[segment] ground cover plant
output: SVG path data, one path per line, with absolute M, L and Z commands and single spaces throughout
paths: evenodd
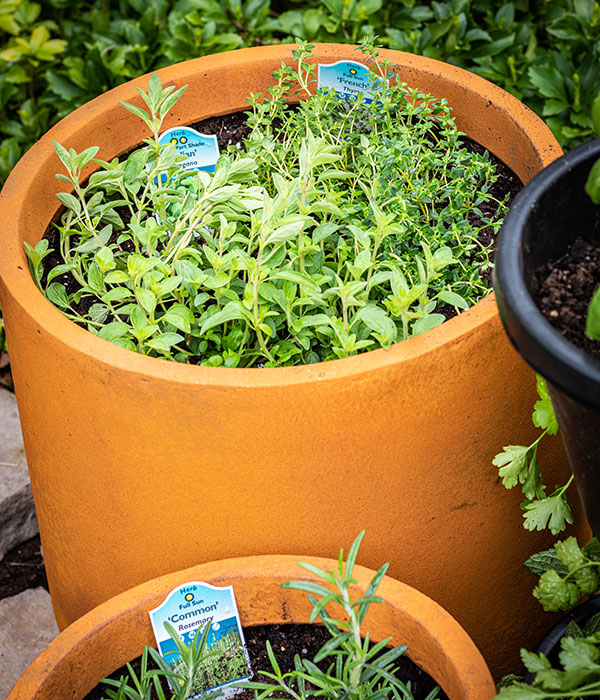
M 362 625 L 369 606 L 383 601 L 375 593 L 389 566 L 385 563 L 374 576 L 364 595 L 353 599 L 350 586 L 356 582 L 351 575 L 364 534 L 363 530 L 352 544 L 345 563 L 342 549 L 339 554 L 337 570 L 322 570 L 305 563 L 298 564 L 319 578 L 319 583 L 302 580 L 283 583 L 283 587 L 306 591 L 313 606 L 310 623 L 322 622 L 330 636 L 312 660 L 295 655 L 295 669 L 283 674 L 270 641 L 266 642 L 271 670 L 256 669 L 256 680 L 235 683 L 236 688 L 254 691 L 256 700 L 263 700 L 272 695 L 300 700 L 312 697 L 346 698 L 354 700 L 413 700 L 412 687 L 396 677 L 396 663 L 407 650 L 406 646 L 388 648 L 391 636 L 375 644 L 361 634 Z M 205 675 L 203 669 L 206 665 L 219 666 L 222 662 L 207 644 L 210 622 L 198 629 L 189 648 L 180 640 L 174 630 L 166 623 L 181 655 L 179 664 L 175 669 L 154 649 L 146 647 L 143 653 L 140 673 L 136 674 L 128 664 L 129 677 L 123 676 L 118 680 L 106 679 L 102 682 L 110 686 L 105 692 L 107 700 L 147 700 L 153 696 L 161 700 L 186 700 L 195 689 L 196 679 Z M 327 608 L 333 604 L 343 612 L 344 620 L 331 617 Z M 175 690 L 169 695 L 160 679 L 168 679 Z M 436 686 L 424 700 L 435 700 L 439 693 Z M 202 696 L 210 699 L 221 695 L 217 690 Z M 158 667 L 151 668 L 150 660 Z
M 67 209 L 58 226 L 62 264 L 45 270 L 44 261 L 51 251 L 47 238 L 27 249 L 32 275 L 46 296 L 69 317 L 101 337 L 128 349 L 168 359 L 234 367 L 310 363 L 344 357 L 393 343 L 432 328 L 446 319 L 439 307 L 467 308 L 488 292 L 480 272 L 491 266 L 486 246 L 477 237 L 482 228 L 497 230 L 505 205 L 500 201 L 495 216 L 486 215 L 479 208 L 494 199 L 488 189 L 497 177 L 488 154 L 471 153 L 462 143 L 447 104 L 395 80 L 390 64 L 379 61 L 377 50 L 365 42 L 363 52 L 372 65 L 374 101 L 341 100 L 331 91 L 317 90 L 309 44 L 295 49 L 296 68 L 281 68 L 268 96 L 251 95 L 250 134 L 240 149 L 232 148 L 220 157 L 214 173 L 184 173 L 174 145 L 158 146 L 163 119 L 184 90 L 162 89 L 156 74 L 150 79 L 148 93 L 141 93 L 148 109 L 124 105 L 146 124 L 153 136 L 123 162 L 107 163 L 85 183 L 80 182 L 81 169 L 97 154 L 97 146 L 78 154 L 55 143 L 55 149 L 67 172 L 56 176 L 72 185 L 74 192 L 57 195 Z M 284 104 L 297 80 L 303 99 L 294 110 Z M 478 225 L 471 224 L 470 213 L 476 212 Z

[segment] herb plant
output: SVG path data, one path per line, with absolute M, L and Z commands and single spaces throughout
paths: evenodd
M 269 680 L 254 682 L 242 682 L 239 686 L 256 690 L 256 700 L 266 700 L 273 692 L 281 693 L 295 700 L 304 700 L 310 697 L 356 700 L 412 699 L 411 688 L 395 677 L 395 661 L 406 652 L 406 646 L 387 649 L 391 636 L 374 645 L 361 637 L 361 626 L 370 605 L 382 601 L 375 593 L 389 565 L 385 563 L 375 575 L 363 596 L 352 600 L 350 588 L 355 581 L 352 577 L 352 571 L 364 532 L 363 530 L 352 544 L 344 565 L 342 549 L 339 554 L 337 571 L 325 571 L 300 561 L 300 566 L 319 577 L 325 585 L 301 580 L 284 583 L 283 587 L 306 591 L 313 606 L 310 623 L 320 618 L 331 636 L 312 661 L 295 656 L 295 669 L 288 673 L 282 673 L 268 640 L 267 649 L 273 671 L 258 673 Z M 343 609 L 345 620 L 333 619 L 327 611 L 327 606 L 333 603 Z M 331 661 L 324 672 L 316 664 L 327 659 Z M 434 700 L 439 689 L 435 687 L 425 700 Z
M 465 309 L 489 291 L 478 273 L 490 266 L 487 248 L 478 241 L 478 228 L 498 229 L 505 204 L 498 203 L 498 217 L 488 218 L 479 207 L 492 200 L 488 187 L 497 177 L 488 155 L 471 154 L 463 145 L 446 103 L 396 81 L 392 66 L 379 60 L 377 50 L 366 41 L 362 51 L 370 62 L 374 101 L 341 100 L 330 91 L 317 91 L 309 46 L 301 44 L 294 52 L 296 68 L 282 67 L 268 96 L 251 95 L 250 134 L 240 149 L 231 148 L 219 158 L 214 174 L 185 172 L 174 146 L 159 147 L 158 140 L 164 118 L 184 90 L 163 89 L 156 74 L 149 80 L 148 93 L 140 92 L 147 109 L 123 105 L 145 123 L 153 136 L 123 161 L 96 161 L 97 146 L 78 153 L 55 142 L 55 149 L 68 174 L 56 175 L 73 189 L 57 196 L 67 208 L 58 227 L 61 264 L 46 270 L 43 260 L 52 252 L 45 238 L 28 251 L 31 273 L 46 296 L 68 316 L 102 338 L 138 352 L 173 360 L 234 367 L 309 363 L 340 358 L 393 343 L 432 328 L 444 321 L 443 308 Z M 295 109 L 286 107 L 296 81 L 304 98 Z M 93 159 L 102 168 L 82 183 L 81 171 Z M 473 211 L 483 223 L 475 229 L 468 217 Z
M 375 593 L 388 567 L 385 563 L 374 576 L 363 596 L 352 598 L 351 585 L 355 583 L 352 573 L 360 544 L 364 535 L 363 530 L 352 544 L 345 564 L 343 550 L 339 554 L 337 571 L 324 571 L 304 562 L 299 564 L 322 580 L 323 584 L 301 580 L 284 583 L 283 587 L 306 591 L 313 606 L 310 622 L 321 620 L 331 636 L 312 660 L 302 659 L 296 654 L 294 671 L 282 673 L 271 646 L 267 640 L 267 651 L 272 667 L 271 671 L 258 671 L 265 680 L 235 683 L 235 687 L 254 690 L 256 700 L 265 700 L 274 693 L 301 700 L 313 697 L 353 700 L 413 700 L 410 684 L 405 684 L 395 676 L 397 659 L 406 652 L 407 646 L 388 648 L 391 637 L 374 644 L 361 636 L 361 626 L 370 605 L 383 602 Z M 204 667 L 213 655 L 212 665 L 217 666 L 221 663 L 219 655 L 213 651 L 215 647 L 207 645 L 210 622 L 197 630 L 188 649 L 167 622 L 167 628 L 181 655 L 180 661 L 174 669 L 156 650 L 146 647 L 142 656 L 141 671 L 139 677 L 128 664 L 129 678 L 123 676 L 119 681 L 103 679 L 112 688 L 106 691 L 107 700 L 148 700 L 153 690 L 159 700 L 167 700 L 160 682 L 161 677 L 170 680 L 175 689 L 168 700 L 187 700 L 189 694 L 211 686 L 198 684 L 198 678 L 206 678 Z M 334 619 L 327 611 L 327 606 L 337 604 L 344 611 L 344 619 Z M 440 689 L 434 688 L 424 700 L 435 700 Z M 158 665 L 157 669 L 149 670 L 149 657 Z M 221 694 L 218 690 L 204 696 L 210 699 Z M 326 670 L 316 665 L 328 661 Z
M 543 430 L 537 438 L 530 446 L 514 445 L 505 446 L 502 452 L 494 456 L 493 463 L 499 469 L 498 473 L 506 489 L 511 489 L 520 483 L 525 500 L 520 507 L 524 510 L 524 527 L 529 530 L 542 530 L 547 527 L 555 535 L 564 530 L 568 524 L 572 523 L 572 508 L 565 493 L 573 480 L 572 474 L 566 484 L 558 486 L 549 496 L 546 492 L 546 487 L 543 482 L 537 459 L 538 446 L 546 435 L 552 436 L 558 433 L 558 424 L 545 381 L 540 375 L 536 375 L 538 398 L 535 404 L 532 419 L 533 425 Z
M 583 630 L 573 622 L 560 642 L 561 649 L 559 653 L 560 668 L 553 667 L 545 655 L 522 650 L 521 655 L 525 666 L 535 677 L 532 685 L 519 681 L 514 681 L 500 690 L 495 700 L 542 700 L 560 698 L 565 700 L 592 697 L 597 697 L 600 692 L 600 616 L 595 615 L 588 622 Z
M 527 670 L 536 675 L 531 686 L 517 676 L 510 676 L 503 680 L 496 700 L 544 700 L 554 698 L 580 698 L 599 695 L 600 688 L 600 614 L 596 614 L 588 620 L 583 630 L 574 621 L 569 624 L 565 636 L 561 639 L 559 657 L 561 668 L 554 667 L 544 655 L 521 649 L 521 657 Z M 520 483 L 526 499 L 522 505 L 525 512 L 524 526 L 530 530 L 548 528 L 555 535 L 564 530 L 567 524 L 572 522 L 572 510 L 565 493 L 573 479 L 572 475 L 565 485 L 557 487 L 553 494 L 547 497 L 537 461 L 537 449 L 540 442 L 546 435 L 555 435 L 559 429 L 545 381 L 539 374 L 537 384 L 539 399 L 534 406 L 533 423 L 543 431 L 531 446 L 508 446 L 493 459 L 504 484 L 509 489 Z M 576 538 L 571 536 L 562 541 L 557 541 L 552 548 L 532 555 L 524 564 L 539 579 L 533 593 L 545 610 L 552 612 L 571 609 L 587 596 L 597 593 L 600 588 L 600 543 L 594 537 L 584 546 L 580 546 Z

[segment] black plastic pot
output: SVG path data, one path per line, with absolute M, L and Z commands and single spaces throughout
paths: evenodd
M 548 261 L 558 259 L 574 239 L 581 235 L 594 236 L 600 241 L 600 208 L 593 204 L 583 189 L 589 172 L 600 153 L 600 140 L 597 139 L 569 152 L 546 168 L 520 192 L 510 209 L 499 235 L 494 274 L 494 287 L 501 318 L 510 340 L 524 359 L 547 380 L 563 439 L 587 517 L 596 536 L 600 535 L 600 362 L 575 346 L 560 335 L 541 314 L 532 297 L 536 278 L 535 271 Z
M 559 662 L 560 642 L 563 637 L 570 622 L 575 621 L 581 628 L 594 615 L 600 611 L 600 596 L 595 596 L 573 609 L 557 623 L 550 630 L 545 636 L 535 650 L 537 654 L 543 653 L 551 662 L 555 668 Z M 534 681 L 535 674 L 527 672 L 524 677 L 524 681 L 530 684 Z

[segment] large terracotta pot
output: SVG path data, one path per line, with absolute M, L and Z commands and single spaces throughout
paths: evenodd
M 304 592 L 281 589 L 281 583 L 294 579 L 321 581 L 298 567 L 297 557 L 289 556 L 261 556 L 225 560 L 201 565 L 142 584 L 108 601 L 79 619 L 64 631 L 40 654 L 11 691 L 8 700 L 53 700 L 68 698 L 80 700 L 104 677 L 139 655 L 145 645 L 155 646 L 148 611 L 158 605 L 174 587 L 189 581 L 203 581 L 217 586 L 233 585 L 243 627 L 265 624 L 308 623 L 311 609 Z M 489 700 L 495 693 L 495 687 L 485 661 L 468 635 L 444 609 L 417 590 L 386 576 L 377 591 L 384 602 L 371 605 L 363 626 L 373 643 L 392 636 L 394 645 L 408 644 L 408 657 L 438 682 L 451 700 Z M 354 588 L 358 596 L 364 593 L 375 572 L 357 565 L 352 572 L 357 584 Z M 337 560 L 311 558 L 304 560 L 323 569 L 337 569 Z
M 139 103 L 135 85 L 146 86 L 145 76 L 95 99 L 59 123 L 25 155 L 9 177 L 0 197 L 0 290 L 28 461 L 55 613 L 61 628 L 111 596 L 147 579 L 200 562 L 241 555 L 296 552 L 320 556 L 333 555 L 363 527 L 370 536 L 361 553 L 369 566 L 391 556 L 390 573 L 425 591 L 452 612 L 481 647 L 497 675 L 517 663 L 519 646 L 533 645 L 546 621 L 531 593 L 532 578 L 521 564 L 533 552 L 551 545 L 547 535 L 522 530 L 517 494 L 505 492 L 490 461 L 503 445 L 533 440 L 529 418 L 535 394 L 534 376 L 505 340 L 492 295 L 439 328 L 396 345 L 342 360 L 307 366 L 267 369 L 232 369 L 182 365 L 135 354 L 97 338 L 69 321 L 38 292 L 29 274 L 22 241 L 39 241 L 58 209 L 57 161 L 51 139 L 78 150 L 97 143 L 105 161 L 135 146 L 143 136 L 139 121 L 118 104 L 118 100 Z M 381 52 L 396 63 L 399 78 L 450 102 L 459 128 L 494 152 L 525 181 L 560 154 L 559 146 L 541 120 L 510 95 L 479 77 L 443 63 L 394 51 Z M 282 60 L 291 60 L 291 46 L 242 50 L 193 60 L 159 71 L 163 84 L 190 85 L 164 128 L 243 109 L 250 92 L 262 92 Z M 549 484 L 565 478 L 569 469 L 558 439 L 543 457 Z M 327 62 L 358 57 L 352 46 L 322 44 L 315 49 L 316 61 Z

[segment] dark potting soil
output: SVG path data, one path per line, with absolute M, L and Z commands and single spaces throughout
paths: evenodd
M 534 291 L 534 299 L 546 319 L 568 340 L 584 351 L 600 359 L 600 343 L 585 336 L 585 329 L 588 306 L 595 290 L 600 282 L 600 240 L 590 241 L 580 237 L 574 241 L 563 256 L 557 260 L 544 265 L 536 274 L 537 285 Z
M 10 362 L 9 358 L 8 353 L 4 352 L 0 349 L 0 390 L 5 389 L 10 391 L 14 391 L 13 382 L 10 367 Z
M 482 246 L 489 249 L 490 261 L 494 261 L 494 243 L 495 235 L 492 226 L 485 226 L 481 216 L 490 217 L 496 213 L 498 206 L 495 200 L 501 201 L 507 196 L 509 205 L 523 186 L 517 175 L 496 156 L 490 153 L 491 162 L 496 166 L 496 171 L 499 176 L 494 184 L 488 190 L 493 199 L 479 206 L 482 216 L 472 210 L 468 214 L 469 223 L 478 231 L 477 239 Z M 250 132 L 245 111 L 206 119 L 188 125 L 206 135 L 216 135 L 220 151 L 224 151 L 229 146 L 239 147 Z M 45 285 L 47 275 L 50 270 L 64 262 L 60 255 L 60 236 L 55 226 L 51 224 L 44 235 L 54 252 L 48 255 L 43 262 L 44 273 L 41 284 Z M 71 274 L 67 273 L 56 277 L 54 281 L 63 284 L 68 294 L 72 294 L 80 288 Z M 83 297 L 75 307 L 81 315 L 85 315 L 95 300 L 90 297 Z M 469 151 L 480 154 L 487 150 L 478 143 L 464 136 L 463 143 Z M 447 320 L 457 315 L 456 309 L 448 304 L 436 309 L 436 313 L 442 313 Z M 479 271 L 481 278 L 486 281 L 491 288 L 491 269 Z M 126 224 L 129 217 L 128 209 L 124 207 L 117 210 Z M 125 242 L 122 247 L 127 247 L 129 242 Z M 294 104 L 289 107 L 294 110 Z
M 253 680 L 262 681 L 268 680 L 258 674 L 258 671 L 271 671 L 272 669 L 266 650 L 266 640 L 270 641 L 277 661 L 284 674 L 294 669 L 294 657 L 297 653 L 302 658 L 312 659 L 326 641 L 332 637 L 323 626 L 303 624 L 289 625 L 269 625 L 245 628 L 244 633 L 249 656 L 254 675 Z M 431 677 L 414 664 L 406 655 L 397 660 L 397 677 L 406 684 L 410 683 L 415 700 L 423 700 L 436 684 Z M 102 700 L 107 686 L 101 683 L 86 696 L 83 700 Z M 254 700 L 254 691 L 246 690 L 235 696 L 237 700 Z M 128 676 L 126 667 L 122 667 L 108 677 L 118 681 L 121 676 Z M 140 668 L 140 658 L 131 663 L 137 674 Z M 324 670 L 331 661 L 326 660 L 318 665 Z M 437 696 L 442 700 L 447 700 L 447 696 L 440 690 Z M 168 698 L 170 696 L 168 685 L 165 681 L 163 687 Z M 153 693 L 152 700 L 157 699 Z
M 40 538 L 36 536 L 8 552 L 0 563 L 0 599 L 16 595 L 30 588 L 43 587 L 47 590 L 48 586 L 46 574 L 41 551 Z

